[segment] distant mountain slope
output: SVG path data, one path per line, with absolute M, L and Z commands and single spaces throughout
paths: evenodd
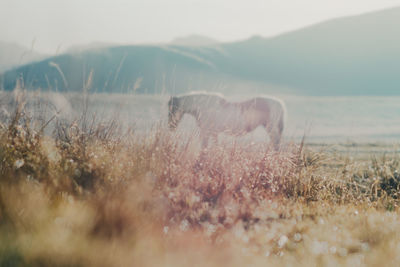
M 82 52 L 88 50 L 95 50 L 112 47 L 119 46 L 119 44 L 110 42 L 92 42 L 87 44 L 75 45 L 71 46 L 66 49 L 66 53 L 77 53 Z
M 93 69 L 92 86 L 95 91 L 127 91 L 135 89 L 149 93 L 162 91 L 179 92 L 191 90 L 193 84 L 202 85 L 204 89 L 213 88 L 207 86 L 223 77 L 275 85 L 293 89 L 292 93 L 316 95 L 400 95 L 400 7 L 358 16 L 336 19 L 271 38 L 254 37 L 240 42 L 202 46 L 178 46 L 174 45 L 158 46 L 126 46 L 85 51 L 80 53 L 63 55 L 37 63 L 27 65 L 5 73 L 3 77 L 4 88 L 8 90 L 14 88 L 16 78 L 22 76 L 26 85 L 35 88 L 39 87 L 63 90 L 81 90 L 89 76 L 89 72 Z M 65 74 L 63 79 L 60 70 Z
M 179 37 L 174 39 L 170 44 L 174 45 L 185 46 L 208 46 L 215 45 L 219 43 L 218 41 L 208 37 L 199 35 L 188 35 L 190 36 Z
M 41 54 L 40 54 L 25 47 L 15 44 L 3 42 L 0 42 L 0 73 L 7 70 L 17 66 L 25 64 L 42 59 L 46 56 Z
M 119 47 L 107 48 L 70 54 L 66 54 L 50 58 L 34 64 L 30 64 L 5 73 L 3 79 L 4 87 L 7 91 L 16 87 L 16 80 L 22 76 L 25 84 L 28 88 L 49 88 L 62 91 L 78 91 L 87 86 L 98 92 L 125 92 L 136 90 L 152 93 L 163 90 L 163 87 L 171 87 L 174 79 L 181 85 L 184 81 L 188 82 L 196 76 L 200 76 L 204 73 L 213 73 L 215 68 L 211 62 L 173 47 L 163 46 L 123 46 Z
M 298 88 L 299 92 L 313 94 L 348 94 L 353 95 L 368 94 L 400 94 L 400 8 L 391 9 L 363 15 L 332 20 L 273 38 L 266 39 L 256 38 L 241 42 L 226 45 L 224 49 L 232 56 L 231 68 L 227 71 L 232 74 L 251 79 L 261 80 L 285 85 Z

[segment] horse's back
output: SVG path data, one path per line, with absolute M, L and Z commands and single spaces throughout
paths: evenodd
M 240 104 L 244 110 L 255 110 L 260 113 L 266 115 L 270 115 L 276 117 L 280 115 L 280 116 L 284 116 L 285 112 L 285 106 L 282 100 L 276 98 L 270 97 L 263 97 L 259 96 L 261 97 L 256 97 L 246 101 Z
M 206 94 L 204 93 L 196 94 L 190 93 L 192 94 L 187 94 L 180 97 L 181 100 L 182 98 L 183 106 L 188 109 L 192 107 L 196 107 L 203 110 L 215 109 L 215 108 L 220 106 L 221 104 L 222 103 L 226 101 L 222 96 L 215 94 Z

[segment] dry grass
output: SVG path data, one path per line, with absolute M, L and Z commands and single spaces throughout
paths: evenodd
M 84 116 L 71 123 L 59 122 L 52 136 L 46 136 L 32 127 L 32 121 L 20 104 L 7 125 L 2 125 L 0 135 L 0 266 L 246 266 L 301 266 L 374 265 L 397 266 L 400 262 L 400 233 L 398 201 L 400 159 L 396 157 L 367 160 L 353 160 L 307 149 L 303 144 L 285 144 L 280 152 L 276 152 L 266 144 L 223 143 L 201 152 L 195 138 L 183 138 L 158 126 L 144 135 L 129 131 L 122 132 L 115 120 L 103 124 Z

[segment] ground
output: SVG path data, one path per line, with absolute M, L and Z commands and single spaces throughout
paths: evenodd
M 202 150 L 197 136 L 167 131 L 161 123 L 144 132 L 119 127 L 115 119 L 101 123 L 84 116 L 70 123 L 55 117 L 53 131 L 49 134 L 39 130 L 21 105 L 1 127 L 0 152 L 0 266 L 338 266 L 398 266 L 400 262 L 400 214 L 398 197 L 400 160 L 395 143 L 317 143 L 286 140 L 279 151 L 273 150 L 267 142 L 236 142 L 232 138 Z

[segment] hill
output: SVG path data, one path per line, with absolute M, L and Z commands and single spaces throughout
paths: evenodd
M 22 76 L 25 84 L 28 88 L 48 88 L 61 91 L 79 91 L 85 86 L 97 92 L 129 92 L 133 90 L 151 93 L 159 92 L 167 87 L 171 88 L 175 78 L 177 82 L 177 86 L 185 83 L 189 84 L 196 77 L 200 77 L 204 74 L 215 72 L 215 68 L 211 62 L 173 47 L 165 46 L 118 46 L 120 47 L 100 48 L 74 53 L 70 53 L 47 59 L 37 63 L 31 64 L 6 72 L 3 76 L 3 82 L 5 90 L 12 90 L 16 85 L 16 80 Z
M 202 46 L 181 45 L 149 46 L 127 46 L 90 50 L 62 55 L 37 63 L 31 64 L 6 72 L 3 76 L 3 87 L 8 90 L 14 88 L 16 78 L 22 75 L 25 83 L 32 87 L 51 88 L 61 90 L 80 90 L 92 71 L 92 88 L 97 91 L 122 92 L 132 90 L 151 93 L 163 91 L 176 92 L 191 90 L 197 86 L 206 89 L 213 88 L 212 85 L 221 81 L 250 81 L 262 84 L 272 84 L 286 88 L 292 88 L 291 93 L 313 95 L 398 95 L 400 86 L 400 7 L 367 14 L 336 19 L 271 38 L 254 37 L 240 42 Z
M 190 36 L 179 37 L 172 40 L 170 44 L 174 45 L 185 46 L 208 46 L 215 45 L 219 43 L 217 40 L 205 36 L 197 35 L 188 35 Z
M 400 7 L 387 10 L 351 17 L 336 19 L 272 38 L 265 39 L 256 37 L 242 42 L 227 44 L 224 48 L 227 53 L 234 56 L 230 66 L 234 66 L 225 72 L 245 78 L 271 82 L 297 88 L 298 92 L 307 94 L 328 95 L 398 95 L 400 86 Z
M 87 44 L 75 45 L 71 46 L 66 49 L 66 53 L 77 53 L 82 52 L 86 50 L 91 50 L 102 49 L 104 48 L 118 46 L 118 44 L 110 42 L 92 42 Z

